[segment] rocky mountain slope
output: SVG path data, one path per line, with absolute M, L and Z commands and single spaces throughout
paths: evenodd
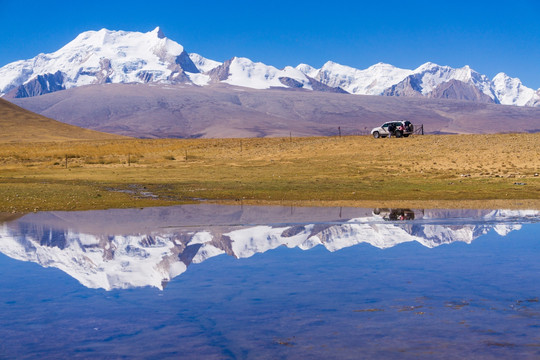
M 443 98 L 509 105 L 526 106 L 540 106 L 540 89 L 536 91 L 523 85 L 520 80 L 501 73 L 490 79 L 466 66 L 456 69 L 427 62 L 414 70 L 401 69 L 388 64 L 379 63 L 363 70 L 352 68 L 329 61 L 319 70 L 303 63 L 295 67 L 288 66 L 280 69 L 244 58 L 235 57 L 222 63 L 208 59 L 194 53 L 189 53 L 178 43 L 165 37 L 160 28 L 146 33 L 108 30 L 90 31 L 82 33 L 58 51 L 48 54 L 40 54 L 33 59 L 17 61 L 0 68 L 0 95 L 9 98 L 20 98 L 31 97 L 85 85 L 111 83 L 141 83 L 186 84 L 205 86 L 215 83 L 222 83 L 255 89 L 285 88 L 348 93 L 358 95 L 384 95 L 389 96 Z

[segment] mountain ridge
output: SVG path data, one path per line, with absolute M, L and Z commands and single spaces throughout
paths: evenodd
M 188 53 L 182 45 L 166 37 L 160 27 L 146 33 L 122 31 L 101 30 L 84 32 L 60 49 L 50 54 L 40 54 L 31 59 L 15 61 L 0 68 L 0 95 L 9 99 L 31 97 L 85 85 L 109 83 L 158 83 L 203 86 L 221 82 L 237 86 L 256 89 L 291 88 L 319 91 L 344 92 L 357 95 L 375 95 L 447 98 L 471 101 L 490 102 L 497 104 L 535 107 L 540 106 L 540 91 L 528 88 L 517 78 L 512 78 L 503 73 L 497 74 L 492 80 L 466 66 L 457 69 L 428 62 L 413 70 L 401 69 L 389 64 L 378 63 L 362 70 L 329 61 L 319 69 L 306 64 L 280 69 L 242 57 L 234 57 L 222 63 L 208 59 L 196 53 Z

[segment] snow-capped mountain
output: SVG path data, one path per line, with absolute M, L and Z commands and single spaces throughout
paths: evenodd
M 540 92 L 524 86 L 519 79 L 500 73 L 492 80 L 466 66 L 457 69 L 428 62 L 413 70 L 397 68 L 389 64 L 379 63 L 362 70 L 329 61 L 319 69 L 306 64 L 280 69 L 242 57 L 235 57 L 222 63 L 186 51 L 183 46 L 166 37 L 158 27 L 148 33 L 102 30 L 84 32 L 55 53 L 41 54 L 32 59 L 17 61 L 0 68 L 0 96 L 19 98 L 35 96 L 84 85 L 110 83 L 146 83 L 153 82 L 171 84 L 181 83 L 202 86 L 219 83 L 256 89 L 283 88 L 350 93 L 358 95 L 375 95 L 444 98 L 522 106 L 540 106 Z
M 0 94 L 13 92 L 12 97 L 28 97 L 74 87 L 92 84 L 112 83 L 155 82 L 182 83 L 191 81 L 187 74 L 198 74 L 220 64 L 195 54 L 188 55 L 181 45 L 165 37 L 159 27 L 147 33 L 102 30 L 84 32 L 56 52 L 49 54 L 40 54 L 33 59 L 15 62 L 7 65 L 0 69 Z
M 296 68 L 301 71 L 308 71 L 311 76 L 324 84 L 332 87 L 341 88 L 347 92 L 352 94 L 371 95 L 381 95 L 383 91 L 397 82 L 399 82 L 412 73 L 412 70 L 400 69 L 388 64 L 380 63 L 374 65 L 365 70 L 361 70 L 328 61 L 321 69 L 317 70 L 308 65 L 302 64 Z
M 531 100 L 529 100 L 526 104 L 526 106 L 535 107 L 536 107 L 540 106 L 540 89 L 538 89 L 534 94 Z
M 221 63 L 213 60 L 207 59 L 198 54 L 194 53 L 190 53 L 189 56 L 191 60 L 197 68 L 200 73 L 204 73 L 209 71 L 219 66 Z
M 536 94 L 536 101 L 538 101 L 538 95 L 540 91 L 538 92 L 524 86 L 519 78 L 512 78 L 504 73 L 498 73 L 493 79 L 493 89 L 496 96 L 502 104 L 514 104 L 520 106 L 534 106 L 535 96 Z
M 491 211 L 482 214 L 470 224 L 457 224 L 442 217 L 436 212 L 423 212 L 421 221 L 386 222 L 380 215 L 365 216 L 348 220 L 311 224 L 300 223 L 279 225 L 263 224 L 247 226 L 229 225 L 181 228 L 177 230 L 164 229 L 161 222 L 164 217 L 175 216 L 167 210 L 154 212 L 156 219 L 145 217 L 141 223 L 150 225 L 143 233 L 135 231 L 124 235 L 121 230 L 115 228 L 123 218 L 137 219 L 142 215 L 148 215 L 132 209 L 110 214 L 96 224 L 90 222 L 98 220 L 89 212 L 60 215 L 63 225 L 54 222 L 60 217 L 52 213 L 33 214 L 0 226 L 0 252 L 14 259 L 34 262 L 46 267 L 55 267 L 65 272 L 87 287 L 107 289 L 151 286 L 162 289 L 168 281 L 186 271 L 190 263 L 200 263 L 214 256 L 228 254 L 237 258 L 245 258 L 283 246 L 305 250 L 321 245 L 331 252 L 362 243 L 367 243 L 382 250 L 402 243 L 415 241 L 429 248 L 458 241 L 468 243 L 493 229 L 502 236 L 521 228 L 520 222 L 538 218 L 539 211 Z M 193 222 L 198 216 L 192 219 L 188 207 L 179 207 L 176 216 L 181 216 Z M 97 225 L 98 231 L 74 230 L 77 223 Z M 235 220 L 241 219 L 244 215 L 243 210 L 230 213 Z
M 222 82 L 237 86 L 259 89 L 268 89 L 272 87 L 297 87 L 312 90 L 308 77 L 300 71 L 290 67 L 286 67 L 280 70 L 272 66 L 268 66 L 259 62 L 254 62 L 246 58 L 242 58 L 234 57 L 234 58 L 217 67 L 210 71 L 211 77 L 214 82 Z
M 259 62 L 255 63 L 249 59 L 235 57 L 229 60 L 207 72 L 212 83 L 226 83 L 231 85 L 258 89 L 281 88 L 290 88 L 331 92 L 347 92 L 340 88 L 326 85 L 309 76 L 299 69 L 288 66 L 283 69 L 279 69 Z
M 416 69 L 409 75 L 401 81 L 384 90 L 382 94 L 389 96 L 425 96 L 435 98 L 449 98 L 475 101 L 500 103 L 492 89 L 492 82 L 484 75 L 482 75 L 473 70 L 468 66 L 456 69 L 446 66 L 442 66 L 432 63 L 426 63 Z

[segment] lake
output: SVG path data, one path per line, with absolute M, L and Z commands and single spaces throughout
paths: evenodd
M 204 204 L 156 208 L 75 212 L 50 212 L 32 213 L 0 223 L 0 358 L 19 359 L 97 358 L 224 359 L 371 359 L 540 358 L 540 211 L 525 210 L 455 210 L 267 207 L 259 206 L 225 206 Z

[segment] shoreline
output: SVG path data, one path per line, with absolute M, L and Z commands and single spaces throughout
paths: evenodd
M 284 201 L 276 202 L 243 200 L 239 201 L 235 200 L 215 201 L 204 201 L 140 207 L 136 206 L 132 207 L 114 208 L 98 208 L 74 210 L 72 209 L 61 209 L 20 212 L 6 212 L 0 211 L 0 223 L 9 222 L 17 219 L 30 213 L 43 212 L 67 212 L 90 211 L 102 211 L 120 209 L 136 209 L 168 207 L 184 205 L 198 205 L 207 204 L 229 206 L 253 206 L 286 207 L 300 208 L 305 207 L 336 208 L 340 207 L 349 208 L 363 208 L 367 209 L 372 208 L 406 209 L 417 210 L 518 210 L 535 210 L 540 211 L 540 200 L 530 199 L 524 200 L 477 200 L 461 201 L 443 200 L 421 201 L 344 201 Z

